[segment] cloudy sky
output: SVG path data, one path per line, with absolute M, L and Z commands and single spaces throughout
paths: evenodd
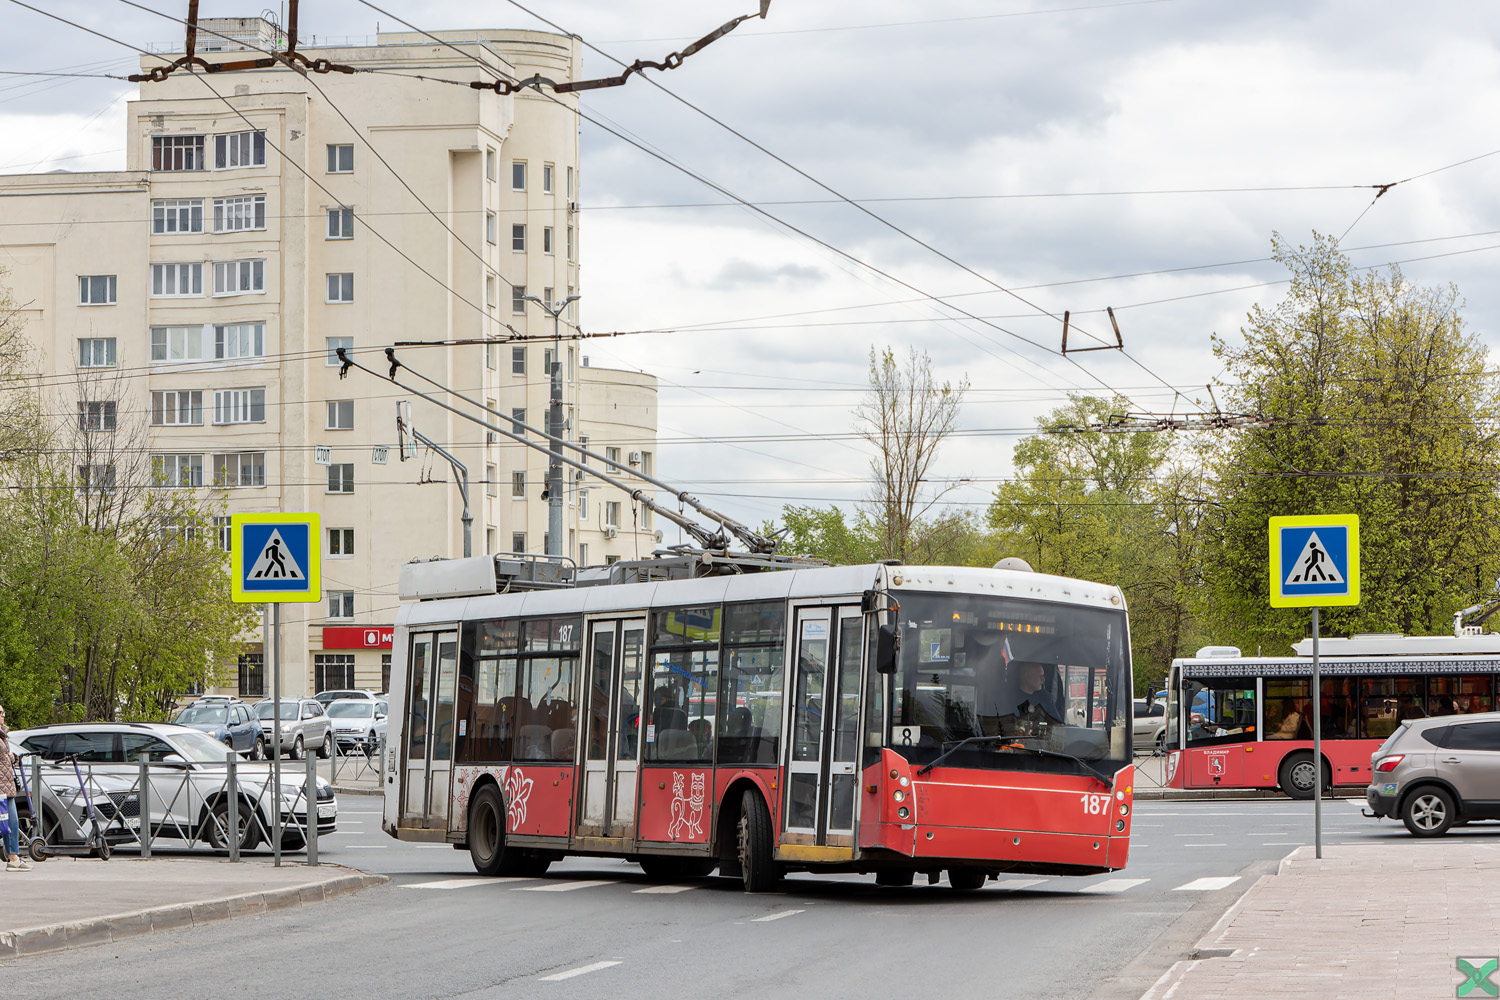
M 1249 307 L 1279 300 L 1284 272 L 1267 259 L 1273 231 L 1304 244 L 1317 232 L 1337 236 L 1357 267 L 1399 262 L 1411 281 L 1459 285 L 1470 325 L 1500 348 L 1500 289 L 1491 278 L 1500 249 L 1496 177 L 1500 157 L 1500 5 L 1455 0 L 929 0 L 925 3 L 774 0 L 768 20 L 751 22 L 659 79 L 671 95 L 638 81 L 586 97 L 585 114 L 765 211 L 761 215 L 590 122 L 583 123 L 583 328 L 648 332 L 588 344 L 594 365 L 645 369 L 660 377 L 660 473 L 752 524 L 776 517 L 783 504 L 849 503 L 865 495 L 868 453 L 852 432 L 871 347 L 925 350 L 942 378 L 970 382 L 959 429 L 940 456 L 940 476 L 968 480 L 948 497 L 979 510 L 1009 469 L 1012 444 L 1071 391 L 1125 394 L 1139 411 L 1191 410 L 1220 372 L 1209 335 L 1236 337 Z M 0 75 L 0 172 L 122 167 L 124 105 L 134 86 L 107 79 Z M 750 0 L 528 0 L 524 5 L 615 57 L 657 59 L 757 3 Z M 134 67 L 132 52 L 0 0 L 9 71 L 124 74 Z M 43 0 L 36 5 L 139 46 L 175 44 L 171 23 L 113 0 Z M 377 5 L 426 29 L 542 26 L 515 4 L 384 0 Z M 359 0 L 305 2 L 301 31 L 336 39 L 398 27 Z M 1072 347 L 1110 329 L 1104 307 L 1114 307 L 1128 351 L 1059 356 L 1062 311 L 1073 313 Z M 252 16 L 263 6 L 204 0 L 202 16 Z M 728 125 L 810 176 L 811 181 L 725 129 Z M 590 51 L 585 71 L 602 76 L 615 67 Z M 1376 203 L 1372 186 L 1401 181 Z

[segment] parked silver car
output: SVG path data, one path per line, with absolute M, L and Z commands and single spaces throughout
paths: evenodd
M 326 759 L 331 755 L 334 739 L 331 722 L 322 705 L 315 698 L 283 697 L 281 701 L 280 736 L 282 752 L 298 760 L 308 748 L 315 748 L 318 756 Z M 255 704 L 255 714 L 263 730 L 268 754 L 272 745 L 272 719 L 275 714 L 275 703 L 268 699 Z
M 1399 818 L 1414 836 L 1433 837 L 1446 833 L 1453 825 L 1486 819 L 1500 819 L 1500 711 L 1417 719 L 1402 722 L 1372 757 L 1372 783 L 1367 787 L 1366 801 L 1373 816 Z
M 71 764 L 48 763 L 11 737 L 8 747 L 17 760 L 17 811 L 20 824 L 19 839 L 24 852 L 33 839 L 39 837 L 49 846 L 70 846 L 84 844 L 93 832 L 88 813 L 88 803 L 94 805 L 95 817 L 110 843 L 133 840 L 139 825 L 139 797 L 132 782 L 105 777 L 93 778 L 82 768 L 75 772 Z M 39 816 L 32 816 L 33 803 Z M 80 787 L 79 774 L 85 778 Z
M 340 748 L 360 748 L 368 752 L 373 750 L 379 742 L 374 730 L 377 722 L 385 719 L 388 709 L 387 702 L 362 699 L 340 699 L 331 702 L 327 707 L 327 713 L 333 724 L 335 736 Z

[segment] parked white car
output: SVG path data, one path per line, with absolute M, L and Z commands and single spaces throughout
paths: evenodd
M 1153 703 L 1143 699 L 1135 699 L 1133 707 L 1133 744 L 1136 751 L 1156 752 L 1162 749 L 1166 720 L 1165 697 L 1158 696 Z
M 327 714 L 332 723 L 336 741 L 341 748 L 361 748 L 368 752 L 374 749 L 379 741 L 375 733 L 375 724 L 385 719 L 388 708 L 386 702 L 364 699 L 340 699 L 331 702 L 327 707 Z

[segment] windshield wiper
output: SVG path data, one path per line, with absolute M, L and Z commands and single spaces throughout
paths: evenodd
M 1113 787 L 1113 777 L 1097 770 L 1085 760 L 1075 755 L 1028 746 L 1015 741 L 1007 748 L 1018 749 L 1043 755 L 1074 761 L 1107 786 Z M 921 768 L 914 774 L 917 778 L 925 775 L 958 750 L 967 745 L 979 742 L 991 742 L 1017 739 L 1016 737 L 994 736 L 981 736 L 962 739 L 947 749 L 931 762 Z

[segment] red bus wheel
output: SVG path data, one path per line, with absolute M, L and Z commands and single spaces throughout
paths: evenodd
M 743 793 L 738 831 L 738 850 L 745 892 L 758 893 L 774 891 L 783 876 L 782 868 L 774 859 L 774 838 L 769 811 L 764 801 L 757 792 L 749 790 Z

